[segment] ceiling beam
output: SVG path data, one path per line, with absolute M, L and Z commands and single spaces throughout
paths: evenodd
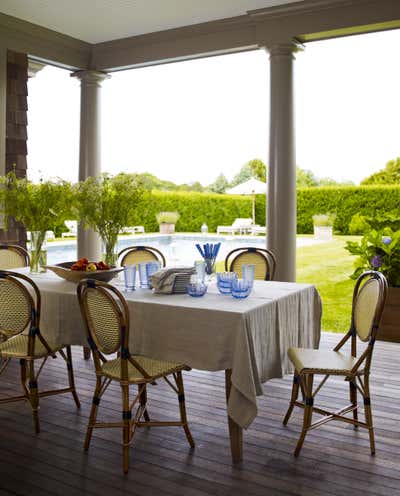
M 0 13 L 0 44 L 13 51 L 25 53 L 33 58 L 47 62 L 70 69 L 87 69 L 91 60 L 92 45 L 82 41 L 46 28 Z

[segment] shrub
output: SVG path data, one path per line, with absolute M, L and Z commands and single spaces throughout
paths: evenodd
M 226 195 L 211 193 L 183 192 L 169 192 L 153 191 L 150 202 L 143 202 L 135 213 L 134 222 L 130 225 L 143 225 L 147 232 L 154 232 L 158 231 L 158 224 L 156 218 L 157 213 L 166 211 L 169 212 L 179 211 L 180 217 L 175 230 L 182 232 L 200 232 L 201 226 L 204 222 L 208 225 L 210 232 L 215 232 L 218 225 L 222 225 L 231 224 L 237 217 L 251 217 L 252 202 L 251 197 L 234 195 Z

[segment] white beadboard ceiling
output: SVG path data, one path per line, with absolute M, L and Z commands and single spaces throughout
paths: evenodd
M 291 3 L 299 0 L 0 0 L 0 12 L 56 31 L 90 43 L 96 43 L 173 28 L 241 15 L 250 10 Z

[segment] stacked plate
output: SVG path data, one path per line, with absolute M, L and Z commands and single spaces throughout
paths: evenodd
M 190 281 L 192 273 L 180 273 L 176 275 L 174 282 L 172 293 L 175 294 L 182 294 L 186 293 L 186 288 Z

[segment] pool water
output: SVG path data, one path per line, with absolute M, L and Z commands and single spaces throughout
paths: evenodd
M 140 236 L 136 235 L 135 237 L 124 237 L 119 239 L 118 244 L 118 251 L 130 246 L 151 246 L 160 250 L 166 258 L 168 264 L 178 263 L 192 265 L 195 260 L 202 259 L 195 245 L 197 242 L 201 246 L 205 243 L 214 243 L 221 242 L 221 246 L 218 257 L 219 260 L 224 260 L 226 255 L 235 248 L 243 246 L 265 247 L 265 238 L 262 237 L 258 238 L 243 237 L 239 238 L 215 236 L 189 235 L 162 235 Z M 53 264 L 68 261 L 73 261 L 77 259 L 77 247 L 76 242 L 70 241 L 63 243 L 47 244 L 47 264 Z
M 262 248 L 266 246 L 265 237 L 241 236 L 192 235 L 179 234 L 171 235 L 161 235 L 140 235 L 121 237 L 118 242 L 118 251 L 129 246 L 151 246 L 160 250 L 166 258 L 168 264 L 187 264 L 192 265 L 195 260 L 202 259 L 195 245 L 195 244 L 214 243 L 221 242 L 221 246 L 217 260 L 224 260 L 227 254 L 233 249 L 245 246 L 259 247 Z M 47 264 L 54 264 L 67 261 L 75 261 L 77 258 L 77 248 L 76 241 L 66 241 L 66 242 L 48 243 Z M 297 246 L 301 246 L 315 243 L 314 238 L 297 238 Z

